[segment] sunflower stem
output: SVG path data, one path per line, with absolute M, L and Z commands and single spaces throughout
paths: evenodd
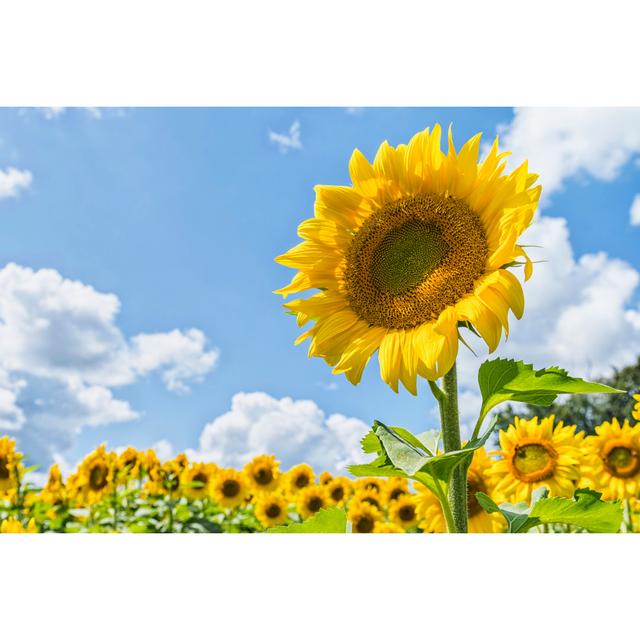
M 459 450 L 461 446 L 459 419 L 456 364 L 454 363 L 449 372 L 444 376 L 443 387 L 445 398 L 441 404 L 442 412 L 442 423 L 443 443 L 445 452 Z M 454 531 L 458 533 L 467 533 L 467 465 L 461 464 L 454 469 L 449 487 L 449 499 L 453 517 Z

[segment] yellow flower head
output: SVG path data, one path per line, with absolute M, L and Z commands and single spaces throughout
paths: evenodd
M 211 482 L 211 492 L 213 500 L 221 506 L 227 508 L 234 508 L 242 504 L 245 500 L 247 496 L 247 484 L 245 478 L 242 473 L 233 469 L 221 469 L 214 477 Z
M 16 473 L 20 473 L 21 469 L 21 462 L 22 454 L 15 451 L 15 441 L 7 436 L 4 436 L 0 438 L 0 497 L 3 497 L 16 487 L 17 482 Z
M 632 416 L 639 424 L 640 422 L 640 394 L 638 394 L 633 396 L 633 397 L 636 402 L 636 403 L 632 412 Z
M 576 426 L 564 426 L 560 421 L 554 426 L 554 415 L 539 420 L 535 417 L 527 421 L 516 417 L 513 424 L 505 431 L 500 431 L 499 436 L 501 449 L 496 452 L 501 458 L 494 462 L 488 472 L 495 483 L 495 492 L 499 501 L 515 503 L 530 501 L 533 490 L 542 486 L 547 487 L 551 496 L 571 497 L 580 477 L 580 467 L 582 459 L 581 445 L 584 435 L 576 432 Z
M 298 492 L 296 498 L 296 502 L 298 510 L 303 519 L 308 518 L 329 505 L 329 501 L 327 495 L 326 487 L 321 485 L 313 485 Z
M 377 350 L 381 377 L 397 392 L 399 381 L 415 395 L 417 375 L 433 381 L 449 372 L 457 356 L 459 322 L 472 324 L 492 352 L 498 345 L 503 331 L 508 334 L 508 310 L 520 319 L 525 305 L 520 281 L 507 268 L 524 263 L 526 279 L 532 274 L 532 264 L 517 240 L 533 218 L 542 188 L 533 186 L 538 176 L 529 172 L 526 162 L 510 174 L 505 174 L 504 153 L 499 153 L 497 138 L 485 159 L 478 163 L 481 134 L 475 135 L 457 152 L 449 129 L 447 154 L 441 151 L 441 128 L 437 125 L 417 134 L 407 143 L 394 148 L 384 141 L 371 164 L 355 149 L 349 165 L 352 186 L 316 186 L 315 217 L 303 222 L 297 230 L 303 241 L 275 261 L 298 270 L 290 284 L 276 292 L 284 296 L 319 288 L 321 292 L 283 305 L 296 314 L 299 327 L 312 320 L 314 324 L 297 342 L 310 338 L 309 356 L 323 357 L 336 374 L 344 373 L 353 384 L 357 384 L 369 359 Z
M 348 510 L 348 520 L 352 523 L 352 533 L 373 533 L 376 523 L 382 522 L 383 516 L 379 509 L 365 502 L 352 501 Z
M 439 501 L 435 494 L 425 486 L 418 482 L 414 482 L 414 487 L 417 491 L 416 497 L 417 511 L 419 522 L 418 526 L 426 533 L 447 533 L 447 528 L 446 521 Z
M 637 497 L 640 491 L 640 423 L 632 427 L 626 419 L 622 425 L 614 417 L 611 422 L 604 422 L 595 429 L 596 435 L 588 436 L 585 440 L 585 462 L 583 471 L 584 477 L 583 484 L 592 488 L 602 493 L 604 499 L 610 500 Z
M 113 491 L 114 487 L 117 461 L 116 454 L 112 452 L 107 452 L 104 444 L 84 458 L 78 468 L 77 472 L 69 483 L 77 494 L 76 497 L 86 504 L 94 504 L 98 502 L 107 494 Z
M 366 503 L 382 512 L 386 504 L 383 497 L 380 492 L 370 488 L 370 489 L 359 488 L 355 490 L 351 499 L 351 503 Z
M 182 466 L 174 460 L 171 460 L 159 465 L 154 466 L 149 469 L 149 478 L 145 486 L 145 492 L 150 495 L 168 495 L 176 497 L 179 495 L 180 485 L 180 477 L 184 470 Z
M 154 449 L 149 449 L 141 455 L 141 466 L 148 475 L 150 475 L 152 470 L 153 470 L 160 466 L 160 462 Z
M 280 478 L 279 463 L 273 455 L 260 455 L 245 465 L 243 471 L 246 477 L 252 492 L 257 495 L 274 491 L 279 486 Z
M 391 477 L 387 479 L 382 488 L 382 497 L 385 503 L 390 503 L 398 499 L 402 496 L 409 494 L 408 480 L 406 478 L 398 477 Z
M 392 502 L 389 506 L 389 517 L 395 524 L 402 527 L 406 530 L 414 528 L 418 525 L 419 518 L 417 504 L 416 496 L 406 494 L 401 496 Z
M 373 533 L 406 533 L 406 530 L 402 527 L 394 523 L 388 522 L 376 522 L 374 526 Z
M 140 453 L 133 447 L 129 447 L 120 454 L 118 461 L 118 479 L 120 483 L 125 483 L 130 478 L 138 478 L 145 459 L 144 454 Z
M 364 478 L 359 478 L 354 482 L 354 486 L 356 490 L 369 490 L 379 494 L 380 493 L 385 482 L 384 478 L 372 477 L 362 477 Z
M 66 495 L 65 487 L 60 469 L 58 464 L 53 464 L 50 469 L 47 482 L 40 495 L 40 500 L 48 504 L 53 505 L 60 503 L 65 499 Z
M 493 499 L 494 497 L 495 479 L 489 474 L 494 462 L 483 447 L 475 451 L 468 471 L 467 482 L 468 533 L 497 533 L 506 528 L 506 521 L 501 514 L 489 514 L 481 507 L 475 495 L 478 491 L 486 494 Z
M 25 528 L 20 521 L 16 520 L 13 516 L 1 522 L 0 527 L 0 533 L 38 533 L 34 518 L 29 520 L 27 527 Z
M 352 493 L 352 483 L 348 478 L 339 476 L 332 479 L 326 486 L 329 502 L 333 505 L 345 505 Z
M 319 483 L 322 485 L 328 484 L 333 478 L 333 476 L 330 472 L 326 471 L 324 471 L 320 474 L 319 479 Z
M 216 465 L 209 463 L 192 463 L 181 472 L 180 481 L 184 495 L 191 499 L 200 499 L 208 497 L 210 492 L 210 484 L 217 470 Z
M 303 489 L 314 484 L 315 480 L 315 475 L 312 468 L 307 464 L 300 464 L 287 471 L 284 477 L 286 489 L 290 495 L 294 496 Z
M 288 517 L 288 502 L 282 495 L 275 493 L 270 493 L 257 498 L 255 505 L 255 515 L 259 522 L 266 528 L 277 526 L 287 521 Z

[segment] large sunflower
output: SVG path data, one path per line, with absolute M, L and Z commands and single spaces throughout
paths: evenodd
M 585 440 L 585 462 L 583 472 L 583 484 L 601 492 L 604 499 L 621 499 L 637 497 L 640 490 L 640 423 L 633 427 L 626 421 L 621 425 L 615 417 L 611 422 L 604 422 L 595 428 L 596 435 L 588 436 Z
M 499 499 L 513 503 L 530 501 L 533 490 L 545 485 L 549 490 L 551 496 L 571 497 L 580 477 L 580 466 L 582 459 L 581 444 L 585 434 L 576 432 L 576 426 L 564 426 L 560 420 L 554 427 L 554 415 L 539 420 L 537 416 L 527 421 L 516 417 L 513 424 L 505 431 L 500 431 L 499 437 L 501 449 L 496 452 L 500 457 L 487 472 L 495 482 L 495 493 Z
M 441 152 L 441 126 L 415 134 L 409 143 L 393 148 L 385 141 L 380 147 L 372 164 L 356 149 L 348 165 L 353 186 L 316 186 L 315 217 L 303 222 L 297 230 L 304 241 L 275 260 L 298 271 L 289 285 L 275 292 L 284 296 L 318 288 L 321 292 L 283 305 L 296 314 L 299 327 L 313 320 L 315 324 L 297 339 L 297 343 L 311 337 L 309 356 L 323 357 L 336 374 L 344 373 L 353 384 L 357 384 L 370 357 L 377 349 L 382 378 L 397 392 L 399 380 L 415 395 L 417 375 L 434 380 L 446 374 L 457 358 L 459 323 L 472 325 L 492 351 L 498 346 L 503 329 L 508 334 L 508 309 L 520 318 L 525 307 L 521 283 L 507 268 L 524 263 L 526 279 L 532 274 L 532 264 L 517 240 L 532 220 L 542 188 L 533 186 L 538 176 L 529 173 L 526 161 L 512 173 L 503 175 L 506 166 L 496 140 L 484 161 L 478 162 L 481 133 L 473 137 L 457 152 L 449 129 L 448 154 Z

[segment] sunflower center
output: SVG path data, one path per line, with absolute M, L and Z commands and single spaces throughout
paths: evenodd
M 312 512 L 316 512 L 320 510 L 323 506 L 323 502 L 321 498 L 316 496 L 313 496 L 308 500 L 307 505 L 308 510 Z
M 308 476 L 304 474 L 300 474 L 295 480 L 295 484 L 297 488 L 302 488 L 306 487 L 309 483 L 310 480 Z
M 237 496 L 240 490 L 240 485 L 236 480 L 228 479 L 223 482 L 222 489 L 222 493 L 225 497 L 230 498 Z
M 398 511 L 398 515 L 401 521 L 406 522 L 411 522 L 415 517 L 415 508 L 411 505 L 406 505 L 401 507 Z
M 8 480 L 10 476 L 10 472 L 8 466 L 8 462 L 6 458 L 2 457 L 0 459 L 0 480 Z
M 370 496 L 365 496 L 367 497 L 362 498 L 362 502 L 365 502 L 377 508 L 381 508 L 379 503 L 374 497 Z
M 551 447 L 541 443 L 530 443 L 516 446 L 512 461 L 515 473 L 520 479 L 526 482 L 536 482 L 547 478 L 551 476 L 555 468 L 557 454 Z
M 257 484 L 262 485 L 267 485 L 271 483 L 273 479 L 273 473 L 270 469 L 266 468 L 260 468 L 256 473 L 254 477 Z
M 265 511 L 266 515 L 270 518 L 277 518 L 281 513 L 281 507 L 277 504 L 274 503 L 269 505 Z
M 390 493 L 389 500 L 394 501 L 392 500 L 396 500 L 401 496 L 406 494 L 405 490 L 401 488 L 396 488 Z
M 200 489 L 204 488 L 203 486 L 207 484 L 208 478 L 206 474 L 199 472 L 192 479 L 194 483 L 199 483 L 193 488 Z
M 614 446 L 607 454 L 604 461 L 607 468 L 612 475 L 621 478 L 627 478 L 636 474 L 640 468 L 640 458 L 637 451 L 624 446 Z
M 360 516 L 355 523 L 355 527 L 358 533 L 371 533 L 374 527 L 374 523 L 373 519 L 367 516 Z
M 472 517 L 483 511 L 483 510 L 477 499 L 476 494 L 478 492 L 486 493 L 486 487 L 484 481 L 472 471 L 469 471 L 467 486 L 467 503 L 468 517 Z
M 469 208 L 465 202 L 452 197 L 433 194 L 420 194 L 390 203 L 373 213 L 361 226 L 349 246 L 344 274 L 346 292 L 350 305 L 358 316 L 372 325 L 395 329 L 410 328 L 437 318 L 443 310 L 473 291 L 476 282 L 484 272 L 489 251 L 483 225 L 478 215 Z
M 338 502 L 344 498 L 344 492 L 345 494 L 343 487 L 338 487 L 334 488 L 331 493 L 331 497 L 334 501 Z
M 98 464 L 91 469 L 89 479 L 89 485 L 92 490 L 97 491 L 105 487 L 107 483 L 108 470 L 106 466 L 101 464 Z

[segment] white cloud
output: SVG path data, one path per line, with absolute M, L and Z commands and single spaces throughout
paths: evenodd
M 274 132 L 269 129 L 269 138 L 270 142 L 277 144 L 281 153 L 287 153 L 290 149 L 294 149 L 298 150 L 302 149 L 302 145 L 300 133 L 301 131 L 300 123 L 297 119 L 291 126 L 287 134 Z
M 632 203 L 630 210 L 630 224 L 636 226 L 640 226 L 640 194 L 636 194 Z
M 527 157 L 531 171 L 539 173 L 545 201 L 553 192 L 561 189 L 569 178 L 584 176 L 608 182 L 616 178 L 625 164 L 637 157 L 640 152 L 640 109 L 631 108 L 515 108 L 514 118 L 510 123 L 499 127 L 502 148 L 513 152 L 508 164 L 515 166 Z
M 48 120 L 52 120 L 57 119 L 66 114 L 67 114 L 70 109 L 76 109 L 85 113 L 90 119 L 99 120 L 108 115 L 119 117 L 123 117 L 126 113 L 127 109 L 118 107 L 68 107 L 57 106 L 53 107 L 38 107 L 37 110 Z
M 0 429 L 17 431 L 22 445 L 32 459 L 49 459 L 53 452 L 59 452 L 71 447 L 76 436 L 83 427 L 105 425 L 132 420 L 140 416 L 127 402 L 114 397 L 112 388 L 131 384 L 144 375 L 158 373 L 169 390 L 183 392 L 189 390 L 189 384 L 199 382 L 212 370 L 218 360 L 218 350 L 207 348 L 205 335 L 197 329 L 138 335 L 127 340 L 115 322 L 121 304 L 114 294 L 102 293 L 83 283 L 63 278 L 57 271 L 50 269 L 34 270 L 9 263 L 0 272 Z
M 21 191 L 25 190 L 31 185 L 33 177 L 30 171 L 23 170 L 19 170 L 13 167 L 10 167 L 5 170 L 0 170 L 0 199 L 7 198 L 17 198 Z
M 346 473 L 345 468 L 348 464 L 359 463 L 369 457 L 361 453 L 360 440 L 370 427 L 359 419 L 337 414 L 327 416 L 312 400 L 294 400 L 288 397 L 277 399 L 263 392 L 243 393 L 233 395 L 231 409 L 205 426 L 201 434 L 199 451 L 188 451 L 190 456 L 213 461 L 224 466 L 240 467 L 257 454 L 274 454 L 286 469 L 303 461 L 307 462 L 317 470 L 327 469 L 335 473 Z

